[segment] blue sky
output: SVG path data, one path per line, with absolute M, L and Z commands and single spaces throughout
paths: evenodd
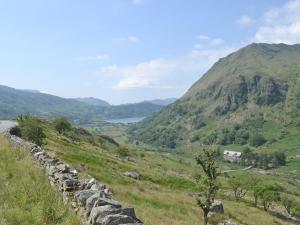
M 300 0 L 283 1 L 279 0 L 258 1 L 222 0 L 209 1 L 191 0 L 36 0 L 4 1 L 0 0 L 0 84 L 23 89 L 36 89 L 48 93 L 66 97 L 86 97 L 91 96 L 103 99 L 115 104 L 139 101 L 158 98 L 179 97 L 218 59 L 252 42 L 283 43 L 291 44 L 300 42 Z

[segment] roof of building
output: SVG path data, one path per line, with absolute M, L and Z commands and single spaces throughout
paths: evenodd
M 233 156 L 241 156 L 242 153 L 241 152 L 231 151 L 225 150 L 224 153 L 224 155 Z

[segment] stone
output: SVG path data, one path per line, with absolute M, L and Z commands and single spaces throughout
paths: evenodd
M 218 200 L 215 200 L 212 204 L 210 208 L 210 211 L 214 213 L 219 213 L 223 214 L 224 213 L 224 209 L 222 201 Z
M 95 206 L 100 206 L 111 205 L 115 207 L 116 208 L 121 208 L 121 204 L 118 202 L 114 200 L 106 198 L 101 197 L 99 198 L 98 198 L 94 205 Z
M 92 190 L 99 191 L 104 190 L 106 187 L 104 184 L 96 183 L 92 185 L 90 189 Z
M 136 172 L 125 172 L 124 175 L 125 176 L 129 177 L 133 179 L 139 180 L 140 178 L 140 174 L 139 174 Z
M 94 207 L 91 212 L 88 220 L 87 225 L 91 225 L 102 224 L 101 221 L 104 218 L 108 215 L 120 213 L 121 211 L 120 209 L 113 207 L 115 206 L 109 205 L 106 205 L 102 206 Z
M 217 225 L 237 225 L 239 224 L 234 221 L 230 219 L 228 221 L 227 219 L 224 223 L 220 223 Z
M 98 218 L 96 222 L 100 225 L 119 225 L 131 223 L 135 224 L 134 223 L 136 222 L 135 219 L 126 215 L 118 214 L 110 214 L 112 215 L 108 215 L 102 219 L 103 218 Z
M 62 183 L 62 190 L 67 191 L 71 191 L 76 190 L 78 185 L 79 185 L 79 181 L 75 179 L 66 179 L 68 180 L 64 180 Z
M 56 168 L 57 168 L 59 172 L 65 173 L 69 172 L 69 168 L 68 165 L 62 163 L 62 164 L 57 165 Z
M 84 207 L 86 206 L 86 202 L 88 198 L 97 193 L 96 191 L 88 190 L 82 190 L 77 192 L 76 191 L 74 198 L 80 205 Z

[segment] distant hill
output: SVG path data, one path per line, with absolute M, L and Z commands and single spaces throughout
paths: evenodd
M 253 140 L 260 139 L 259 145 L 264 144 L 264 146 L 276 149 L 284 148 L 293 151 L 300 145 L 300 140 L 296 138 L 300 131 L 300 44 L 293 45 L 277 44 L 251 44 L 221 59 L 189 89 L 185 95 L 174 103 L 136 125 L 130 130 L 129 134 L 132 141 L 141 141 L 149 144 L 173 148 L 177 146 L 201 143 L 207 143 L 213 141 L 222 145 L 235 145 L 242 146 L 247 145 L 254 146 Z
M 92 105 L 99 106 L 109 106 L 111 105 L 107 102 L 103 100 L 96 98 L 90 97 L 86 97 L 88 98 L 75 98 L 75 100 L 79 100 L 78 101 Z
M 20 90 L 0 85 L 0 119 L 11 119 L 23 114 L 29 114 L 45 118 L 66 117 L 75 123 L 88 123 L 99 122 L 108 119 L 120 118 L 139 117 L 146 117 L 160 110 L 162 106 L 150 103 L 144 103 L 130 104 L 115 106 L 102 106 L 89 104 L 73 99 L 67 99 L 47 94 L 36 92 Z
M 176 101 L 178 99 L 174 98 L 168 98 L 166 99 L 158 99 L 146 101 L 144 102 L 149 102 L 155 104 L 163 106 L 166 106 Z

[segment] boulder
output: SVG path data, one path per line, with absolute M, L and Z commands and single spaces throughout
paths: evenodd
M 214 213 L 222 213 L 220 214 L 224 213 L 224 209 L 222 201 L 218 200 L 215 200 L 212 204 L 210 208 L 210 211 Z
M 140 174 L 139 174 L 136 172 L 125 172 L 124 175 L 125 176 L 129 177 L 133 179 L 139 180 L 140 178 Z
M 87 224 L 88 225 L 95 225 L 97 224 L 102 225 L 101 220 L 107 216 L 108 215 L 120 213 L 122 211 L 118 208 L 113 207 L 115 206 L 109 205 L 106 205 L 102 206 L 94 207 L 91 211 Z
M 107 216 L 103 218 L 99 217 L 96 222 L 96 224 L 103 225 L 113 225 L 136 224 L 136 220 L 133 218 L 126 215 L 118 214 L 114 214 L 110 215 L 107 215 Z
M 217 224 L 220 225 L 237 225 L 239 224 L 234 221 L 230 219 L 228 220 L 225 221 L 225 222 Z
M 97 193 L 97 191 L 87 190 L 83 190 L 76 192 L 76 194 L 74 196 L 75 201 L 81 205 L 81 206 L 85 207 L 86 205 L 86 203 L 87 199 Z

